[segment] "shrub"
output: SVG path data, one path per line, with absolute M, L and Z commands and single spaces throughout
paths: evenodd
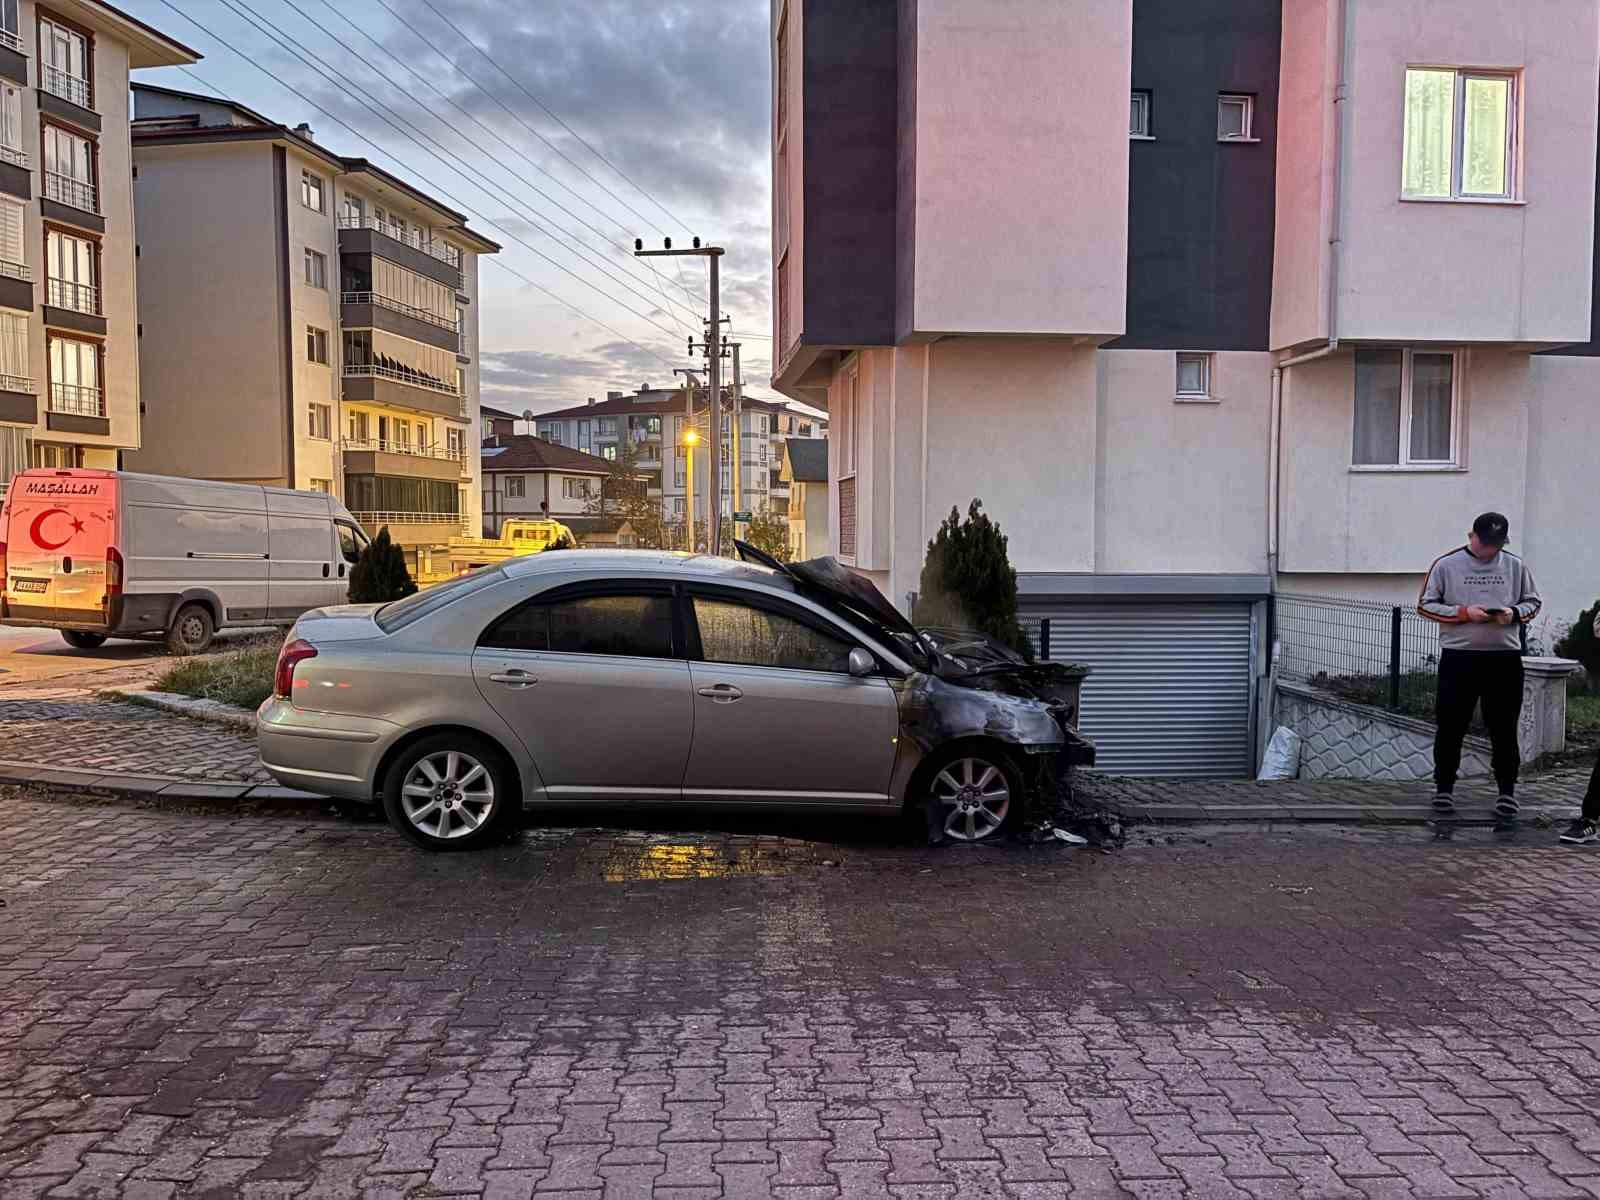
M 965 521 L 954 507 L 928 546 L 913 618 L 918 625 L 955 627 L 983 632 L 1032 659 L 1032 647 L 1017 619 L 1017 576 L 1008 559 L 1008 540 L 997 523 L 981 511 L 981 499 L 972 500 Z
M 350 575 L 349 598 L 352 603 L 386 603 L 415 593 L 418 589 L 407 568 L 403 551 L 391 541 L 388 530 L 385 525 L 363 550 Z
M 225 652 L 185 657 L 166 670 L 155 682 L 158 690 L 218 701 L 246 709 L 256 709 L 272 692 L 275 666 L 282 639 L 278 637 L 253 638 Z
M 1555 655 L 1577 661 L 1583 666 L 1590 690 L 1600 690 L 1600 637 L 1596 636 L 1595 623 L 1600 611 L 1600 600 L 1594 606 L 1580 613 L 1575 623 L 1561 640 L 1556 643 Z

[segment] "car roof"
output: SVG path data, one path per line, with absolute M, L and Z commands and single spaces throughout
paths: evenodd
M 681 581 L 744 583 L 793 592 L 796 586 L 788 576 L 763 566 L 711 555 L 649 550 L 551 550 L 509 560 L 504 566 L 505 573 L 512 578 L 525 578 L 547 573 L 570 575 L 576 572 L 596 578 L 649 575 L 667 577 Z

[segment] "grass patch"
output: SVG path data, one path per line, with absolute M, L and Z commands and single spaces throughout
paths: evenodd
M 1569 737 L 1590 741 L 1600 740 L 1600 693 L 1580 692 L 1569 692 L 1567 703 L 1567 724 Z
M 254 711 L 272 692 L 274 670 L 281 643 L 281 638 L 257 638 L 225 652 L 180 658 L 155 681 L 156 689 L 199 698 L 213 700 Z

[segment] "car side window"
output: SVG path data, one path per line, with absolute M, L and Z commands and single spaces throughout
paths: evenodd
M 663 658 L 674 657 L 673 630 L 673 601 L 668 594 L 617 593 L 579 596 L 527 603 L 500 617 L 483 635 L 479 644 L 487 648 L 564 653 Z
M 824 632 L 810 624 L 765 607 L 757 607 L 728 599 L 694 596 L 693 608 L 699 631 L 703 658 L 708 662 L 847 674 L 852 642 Z
M 341 522 L 336 524 L 340 550 L 342 556 L 346 562 L 353 565 L 358 562 L 364 539 L 358 539 L 357 531 L 352 527 Z

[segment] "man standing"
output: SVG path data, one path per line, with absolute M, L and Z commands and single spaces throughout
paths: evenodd
M 1480 702 L 1492 745 L 1492 765 L 1499 790 L 1495 813 L 1509 819 L 1518 813 L 1515 789 L 1520 763 L 1518 729 L 1523 693 L 1521 627 L 1535 617 L 1542 606 L 1531 573 L 1521 560 L 1504 549 L 1509 537 L 1509 523 L 1504 515 L 1490 511 L 1476 518 L 1466 546 L 1441 556 L 1430 569 L 1420 597 L 1419 612 L 1440 625 L 1440 656 L 1436 718 L 1434 812 L 1447 817 L 1455 812 L 1453 796 L 1464 739 L 1474 711 Z
M 1600 841 L 1600 757 L 1598 757 L 1585 795 L 1580 815 L 1559 838 L 1563 843 L 1588 844 Z M 1594 624 L 1595 635 L 1600 638 L 1600 612 L 1596 613 Z

